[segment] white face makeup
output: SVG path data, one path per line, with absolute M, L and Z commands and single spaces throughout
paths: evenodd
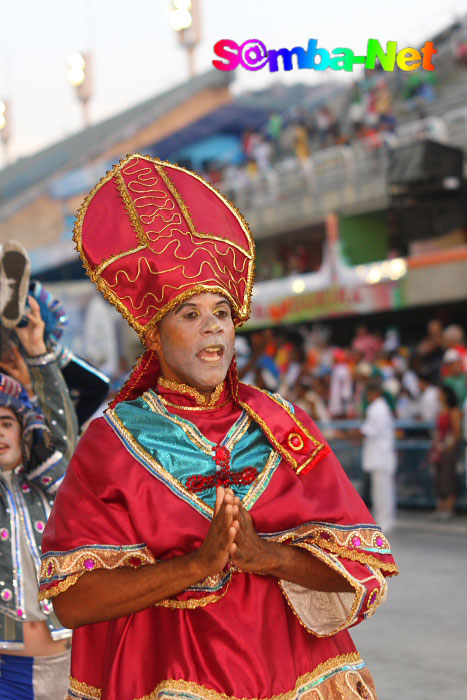
M 10 408 L 0 406 L 0 468 L 4 471 L 12 470 L 21 463 L 22 459 L 21 444 L 21 426 L 14 412 Z
M 232 318 L 230 303 L 222 295 L 208 292 L 192 296 L 179 306 L 167 313 L 153 330 L 148 332 L 146 347 L 158 351 L 163 376 L 167 379 L 180 383 L 185 383 L 193 387 L 208 398 L 215 387 L 225 379 L 234 351 L 235 330 Z

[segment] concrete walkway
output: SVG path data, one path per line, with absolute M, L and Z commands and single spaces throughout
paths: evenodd
M 396 532 L 389 538 L 401 573 L 398 577 L 390 579 L 388 600 L 375 615 L 351 631 L 354 641 L 373 674 L 378 694 L 378 700 L 467 700 L 467 517 L 461 516 L 446 524 L 431 522 L 426 514 L 401 513 Z

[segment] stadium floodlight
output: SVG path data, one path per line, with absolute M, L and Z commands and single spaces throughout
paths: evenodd
M 84 56 L 79 52 L 73 52 L 68 55 L 66 60 L 67 66 L 67 77 L 68 81 L 72 86 L 76 87 L 83 84 L 86 79 L 86 75 L 85 71 L 86 67 L 86 62 Z
M 88 126 L 90 122 L 89 119 L 88 104 L 92 96 L 91 73 L 91 65 L 90 54 L 82 52 L 72 52 L 66 57 L 67 75 L 67 79 L 70 85 L 74 87 L 78 98 L 82 105 L 83 113 L 84 126 Z
M 177 33 L 179 42 L 187 51 L 189 62 L 189 71 L 191 76 L 195 75 L 194 58 L 194 48 L 199 43 L 201 36 L 200 28 L 201 24 L 200 19 L 200 0 L 169 0 L 168 19 L 170 27 Z
M 191 13 L 192 5 L 191 0 L 172 0 L 169 10 L 169 23 L 172 29 L 177 32 L 190 28 L 193 22 L 192 11 Z

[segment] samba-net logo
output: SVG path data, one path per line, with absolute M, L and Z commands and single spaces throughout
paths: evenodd
M 427 41 L 420 50 L 410 47 L 397 50 L 397 42 L 388 40 L 385 50 L 377 39 L 368 39 L 366 55 L 357 55 L 349 48 L 339 47 L 330 51 L 324 48 L 318 47 L 317 39 L 309 39 L 307 49 L 297 46 L 291 49 L 282 48 L 268 50 L 264 43 L 256 39 L 250 39 L 240 44 L 230 39 L 222 39 L 214 45 L 214 53 L 219 58 L 211 61 L 216 69 L 229 72 L 240 66 L 250 71 L 258 71 L 268 66 L 270 72 L 277 72 L 281 65 L 284 71 L 289 71 L 293 68 L 323 71 L 327 69 L 352 72 L 354 65 L 363 65 L 367 69 L 381 68 L 385 71 L 393 71 L 396 66 L 403 71 L 412 71 L 421 68 L 428 71 L 436 70 L 431 59 L 437 51 L 432 41 Z

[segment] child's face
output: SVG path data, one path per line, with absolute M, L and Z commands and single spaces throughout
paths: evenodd
M 16 415 L 10 408 L 4 407 L 0 407 L 0 468 L 4 471 L 8 471 L 13 469 L 20 464 L 22 460 L 21 443 L 21 425 Z

